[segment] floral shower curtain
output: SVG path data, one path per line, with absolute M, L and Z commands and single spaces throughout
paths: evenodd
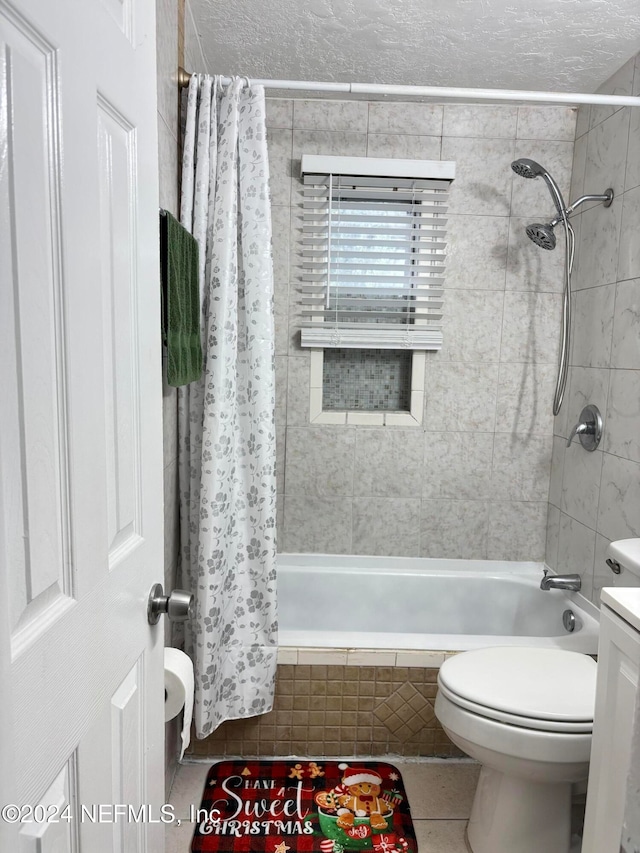
M 275 469 L 275 392 L 271 226 L 263 86 L 245 87 L 239 78 L 223 90 L 217 78 L 193 74 L 188 93 L 182 176 L 181 222 L 199 240 L 204 366 L 202 379 L 179 390 L 179 447 L 182 578 L 195 597 L 195 617 L 186 627 L 185 644 L 195 666 L 195 724 L 198 738 L 207 736 L 224 720 L 248 717 L 267 712 L 272 708 L 277 652 L 275 557 L 276 480 Z

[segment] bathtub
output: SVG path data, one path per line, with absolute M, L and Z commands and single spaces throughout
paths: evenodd
M 279 644 L 283 662 L 288 661 L 285 650 L 342 650 L 345 664 L 352 650 L 381 650 L 437 653 L 500 645 L 531 645 L 596 654 L 598 638 L 598 609 L 579 594 L 556 590 L 542 591 L 539 587 L 543 569 L 542 563 L 296 554 L 278 555 Z M 569 634 L 563 626 L 563 612 L 569 608 L 576 617 L 576 629 Z M 433 654 L 433 661 L 445 659 Z M 313 662 L 307 653 L 304 659 Z M 356 661 L 362 663 L 361 653 Z

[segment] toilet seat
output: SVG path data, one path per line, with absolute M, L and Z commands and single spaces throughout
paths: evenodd
M 529 729 L 550 732 L 583 734 L 592 732 L 595 697 L 596 665 L 592 658 L 578 653 L 563 650 L 520 647 L 498 647 L 469 651 L 449 659 L 442 665 L 438 678 L 439 689 L 449 701 L 468 711 L 498 722 Z
M 441 681 L 438 688 L 445 697 L 458 706 L 468 711 L 498 722 L 502 722 L 511 725 L 545 732 L 564 733 L 592 733 L 593 721 L 561 721 L 541 720 L 516 714 L 512 714 L 475 703 L 457 695 L 448 689 Z

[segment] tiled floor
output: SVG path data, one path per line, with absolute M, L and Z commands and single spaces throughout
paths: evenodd
M 411 808 L 420 853 L 467 853 L 464 837 L 465 826 L 469 815 L 479 771 L 479 765 L 466 761 L 451 760 L 442 761 L 433 760 L 414 763 L 391 761 L 401 771 Z M 180 765 L 171 794 L 170 803 L 174 806 L 176 817 L 185 821 L 179 826 L 167 827 L 166 853 L 189 853 L 194 827 L 188 820 L 190 805 L 199 806 L 203 790 L 205 777 L 212 762 Z

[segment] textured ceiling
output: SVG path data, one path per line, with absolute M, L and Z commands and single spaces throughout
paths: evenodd
M 349 82 L 411 84 L 592 92 L 640 48 L 640 0 L 429 0 L 220 0 L 190 0 L 210 73 L 247 75 L 251 77 Z

